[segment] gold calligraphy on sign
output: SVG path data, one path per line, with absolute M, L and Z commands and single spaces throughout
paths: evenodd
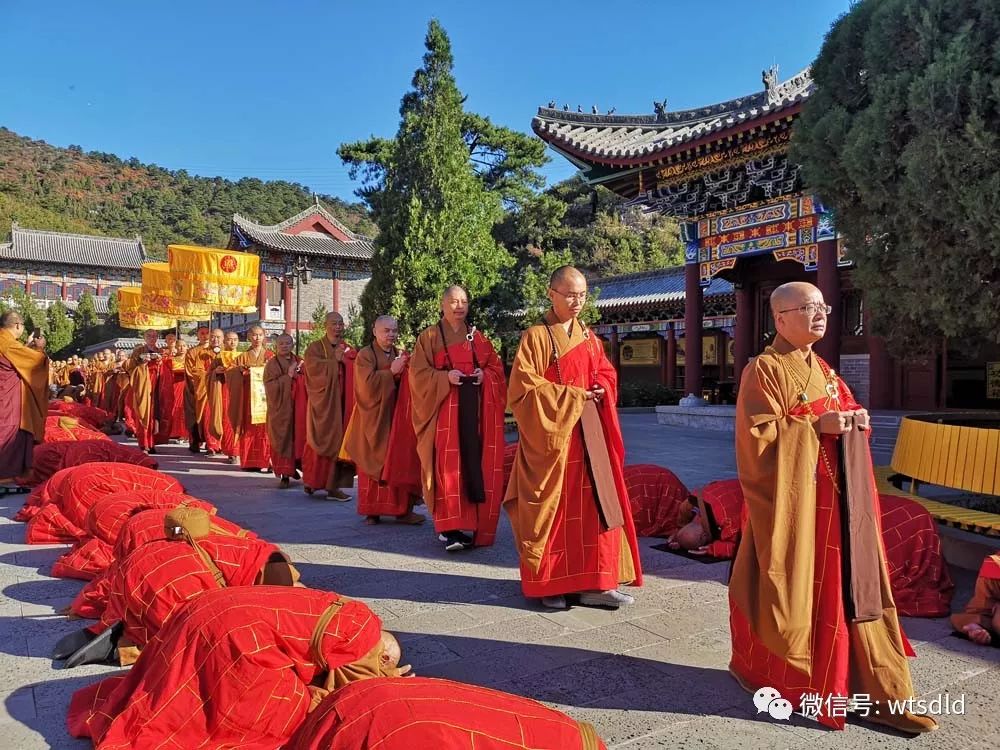
M 660 361 L 660 340 L 658 337 L 649 339 L 633 339 L 622 341 L 620 345 L 620 365 L 625 366 L 645 366 L 658 365 Z
M 257 425 L 266 423 L 267 411 L 267 407 L 266 392 L 263 379 L 264 371 L 264 367 L 259 366 L 249 367 L 250 393 L 250 408 L 251 424 Z
M 767 150 L 786 145 L 790 139 L 790 131 L 786 130 L 767 138 L 750 141 L 733 148 L 726 149 L 715 152 L 681 163 L 668 165 L 657 171 L 656 175 L 659 180 L 668 179 L 683 175 L 693 171 L 721 164 L 728 161 L 754 155 Z

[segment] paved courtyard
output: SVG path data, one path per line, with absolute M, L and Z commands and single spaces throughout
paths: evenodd
M 615 613 L 578 607 L 566 612 L 545 611 L 521 598 L 510 529 L 504 518 L 495 547 L 452 557 L 443 552 L 430 527 L 363 526 L 354 505 L 316 501 L 295 488 L 281 491 L 272 475 L 246 474 L 215 459 L 191 456 L 180 446 L 169 446 L 160 455 L 161 468 L 179 477 L 190 493 L 214 502 L 222 515 L 282 546 L 299 566 L 305 584 L 365 599 L 401 639 L 405 658 L 422 675 L 447 677 L 503 689 L 546 701 L 595 724 L 610 747 L 635 748 L 1000 748 L 1000 650 L 975 646 L 950 636 L 947 621 L 906 619 L 903 624 L 919 656 L 911 663 L 918 694 L 965 696 L 965 716 L 942 717 L 943 730 L 916 740 L 854 724 L 839 734 L 800 718 L 780 723 L 760 714 L 728 675 L 729 641 L 725 563 L 705 564 L 652 549 L 660 540 L 640 540 L 647 579 L 635 606 Z M 82 625 L 55 614 L 80 589 L 80 582 L 48 578 L 51 563 L 64 548 L 23 546 L 23 525 L 10 521 L 25 496 L 0 497 L 0 663 L 0 749 L 89 747 L 65 734 L 65 712 L 72 691 L 114 670 L 92 666 L 61 672 L 47 656 L 58 638 Z M 629 463 L 652 462 L 670 467 L 690 487 L 736 475 L 730 435 L 660 427 L 651 414 L 623 414 Z M 956 569 L 956 603 L 964 603 L 971 591 L 973 575 Z

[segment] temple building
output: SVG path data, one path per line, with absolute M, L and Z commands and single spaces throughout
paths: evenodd
M 605 337 L 624 378 L 651 378 L 716 403 L 729 400 L 745 364 L 771 341 L 775 330 L 767 298 L 776 286 L 794 279 L 816 283 L 832 307 L 827 334 L 815 349 L 844 376 L 862 403 L 876 409 L 1000 408 L 1000 361 L 1000 349 L 965 347 L 959 342 L 937 342 L 938 356 L 926 362 L 900 362 L 889 357 L 884 342 L 866 326 L 863 293 L 853 284 L 849 249 L 837 233 L 831 211 L 803 185 L 799 166 L 787 158 L 791 132 L 801 108 L 815 88 L 808 69 L 780 83 L 776 67 L 763 72 L 764 90 L 722 103 L 681 111 L 669 111 L 663 101 L 648 115 L 589 114 L 550 107 L 539 108 L 531 127 L 549 146 L 576 165 L 587 183 L 604 186 L 623 197 L 625 209 L 665 214 L 677 218 L 686 247 L 684 267 L 593 282 L 602 289 L 598 304 L 603 319 L 595 329 Z M 631 362 L 623 361 L 627 345 Z
M 233 216 L 229 244 L 230 249 L 256 253 L 261 256 L 261 275 L 258 290 L 258 305 L 261 325 L 270 333 L 285 331 L 311 330 L 313 312 L 321 304 L 328 312 L 337 311 L 348 321 L 353 313 L 360 311 L 360 296 L 371 275 L 370 267 L 374 246 L 370 238 L 352 232 L 332 215 L 317 199 L 313 205 L 278 224 L 264 225 L 238 214 Z M 221 325 L 226 328 L 243 331 L 257 322 L 258 316 L 223 315 Z M 308 264 L 308 275 L 302 270 Z
M 71 310 L 76 308 L 79 299 L 86 291 L 93 295 L 96 310 L 102 318 L 108 311 L 107 300 L 119 287 L 139 284 L 141 279 L 141 264 L 149 260 L 141 238 L 120 238 L 28 229 L 13 222 L 8 243 L 0 243 L 0 297 L 6 296 L 11 288 L 21 288 L 44 310 L 60 299 Z

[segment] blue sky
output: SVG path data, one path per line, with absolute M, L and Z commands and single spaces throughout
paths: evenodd
M 75 144 L 201 175 L 293 180 L 320 192 L 351 199 L 354 187 L 335 152 L 340 143 L 374 135 L 393 136 L 398 125 L 398 104 L 421 60 L 427 20 L 438 17 L 452 38 L 457 82 L 468 98 L 466 107 L 526 133 L 537 107 L 550 101 L 628 112 L 651 112 L 653 99 L 667 99 L 669 109 L 694 107 L 761 90 L 760 70 L 777 62 L 783 80 L 812 62 L 832 21 L 848 9 L 849 0 L 675 1 L 508 0 L 504 3 L 464 2 L 301 0 L 49 0 L 0 0 L 0 126 L 61 146 Z M 573 168 L 555 154 L 544 172 L 551 183 L 572 175 Z

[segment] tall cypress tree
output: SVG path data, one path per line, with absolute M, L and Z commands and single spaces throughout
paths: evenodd
M 437 318 L 439 296 L 451 284 L 461 284 L 473 299 L 487 294 L 500 280 L 502 270 L 513 263 L 508 253 L 495 242 L 491 230 L 503 214 L 499 196 L 487 190 L 470 165 L 468 145 L 463 141 L 463 99 L 452 74 L 453 60 L 450 41 L 441 24 L 432 19 L 426 35 L 423 65 L 413 76 L 412 89 L 401 99 L 401 122 L 395 140 L 386 143 L 385 189 L 379 194 L 376 218 L 380 231 L 375 244 L 372 278 L 361 297 L 365 331 L 370 329 L 377 315 L 388 313 L 398 318 L 403 336 L 410 340 Z

